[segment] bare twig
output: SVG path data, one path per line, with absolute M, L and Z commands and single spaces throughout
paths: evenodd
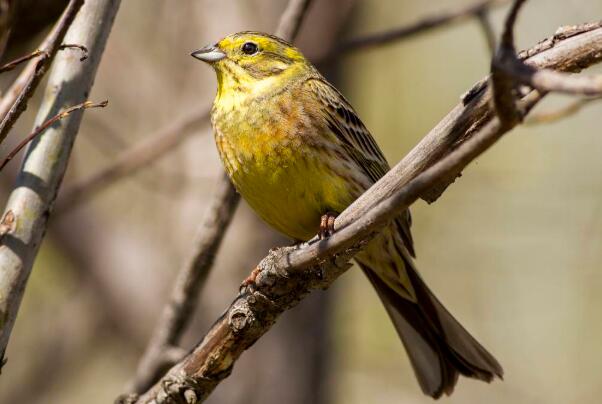
M 513 29 L 518 11 L 526 0 L 515 0 L 515 1 L 506 21 L 501 44 L 495 57 L 492 62 L 492 74 L 494 81 L 494 91 L 497 86 L 506 86 L 511 85 L 515 88 L 517 84 L 524 84 L 543 92 L 555 92 L 591 96 L 602 95 L 602 76 L 576 76 L 566 73 L 543 69 L 537 69 L 522 62 L 516 55 L 514 44 Z M 515 119 L 511 115 L 511 97 L 506 97 L 505 101 L 494 96 L 497 111 L 510 119 Z M 500 91 L 500 94 L 510 94 L 510 91 Z
M 429 31 L 435 28 L 439 28 L 452 23 L 458 23 L 477 16 L 484 11 L 497 6 L 507 4 L 510 0 L 479 0 L 472 4 L 458 9 L 446 12 L 441 12 L 424 18 L 414 23 L 386 31 L 353 39 L 343 43 L 339 46 L 320 63 L 326 63 L 344 53 L 383 46 L 403 39 L 407 39 L 415 35 Z
M 134 379 L 128 389 L 131 394 L 124 397 L 132 397 L 131 393 L 140 393 L 149 389 L 164 372 L 168 368 L 174 364 L 174 355 L 167 355 L 176 349 L 181 335 L 188 325 L 194 312 L 194 304 L 212 267 L 215 255 L 220 245 L 240 198 L 227 176 L 223 174 L 205 220 L 197 232 L 197 242 L 190 258 L 179 272 L 170 300 L 164 308 L 145 352 L 140 362 Z M 290 0 L 280 20 L 276 34 L 285 39 L 294 41 L 312 0 Z
M 108 101 L 106 100 L 99 103 L 95 103 L 88 101 L 71 107 L 57 114 L 38 127 L 15 147 L 0 164 L 0 171 L 30 142 L 34 139 L 39 136 L 54 123 L 64 118 L 75 111 L 92 108 L 103 108 L 108 105 Z
M 491 54 L 493 55 L 496 49 L 496 37 L 494 29 L 489 16 L 489 9 L 481 9 L 476 15 L 477 19 L 485 37 L 488 48 Z
M 530 114 L 528 119 L 523 123 L 526 125 L 533 125 L 551 123 L 575 114 L 593 102 L 601 100 L 602 96 L 598 96 L 596 97 L 583 98 L 575 100 L 563 107 L 550 111 Z
M 498 120 L 491 107 L 491 93 L 485 80 L 470 92 L 471 97 L 458 106 L 399 163 L 386 175 L 339 216 L 336 222 L 337 231 L 328 239 L 322 241 L 315 239 L 302 245 L 274 250 L 259 264 L 260 271 L 256 283 L 256 290 L 238 297 L 190 354 L 170 370 L 168 374 L 139 399 L 138 403 L 165 402 L 182 399 L 190 403 L 202 402 L 222 379 L 227 377 L 238 357 L 270 328 L 282 312 L 297 304 L 312 289 L 328 287 L 348 266 L 348 261 L 369 238 L 430 188 L 452 177 L 509 130 L 511 126 Z M 597 27 L 563 39 L 555 38 L 532 49 L 526 62 L 538 66 L 574 71 L 602 61 L 602 28 Z M 518 110 L 527 113 L 544 95 L 533 90 L 518 102 Z M 450 145 L 455 145 L 455 150 L 449 153 Z
M 60 198 L 56 210 L 57 214 L 65 213 L 78 204 L 92 197 L 111 184 L 134 173 L 138 170 L 151 164 L 179 145 L 186 137 L 202 124 L 206 123 L 209 115 L 209 108 L 201 108 L 190 113 L 184 117 L 175 121 L 153 134 L 149 134 L 149 140 L 139 143 L 123 153 L 114 160 L 111 165 L 88 178 L 67 188 Z
M 78 44 L 62 44 L 59 48 L 59 50 L 70 49 L 75 49 L 79 50 L 82 54 L 83 55 L 79 58 L 80 62 L 85 61 L 88 57 L 88 50 L 85 46 Z
M 525 0 L 515 0 L 506 20 L 501 38 L 500 43 L 491 63 L 491 78 L 493 93 L 493 101 L 496 112 L 502 124 L 507 125 L 511 127 L 517 124 L 522 118 L 523 114 L 517 109 L 515 101 L 517 96 L 517 83 L 513 76 L 508 74 L 505 70 L 500 69 L 500 65 L 504 64 L 517 62 L 523 64 L 518 60 L 515 47 L 513 30 L 518 13 Z
M 43 77 L 47 71 L 50 64 L 54 58 L 67 31 L 83 3 L 83 0 L 71 0 L 57 23 L 39 49 L 40 53 L 32 61 L 35 65 L 31 70 L 26 68 L 26 71 L 31 73 L 24 81 L 23 86 L 7 113 L 2 119 L 0 123 L 0 143 L 2 143 L 10 130 L 23 111 L 26 109 L 27 103 Z M 9 95 L 13 93 L 9 92 Z
M 79 110 L 64 118 L 61 126 L 48 128 L 44 136 L 36 138 L 29 148 L 4 212 L 12 212 L 15 218 L 15 229 L 6 233 L 0 242 L 0 316 L 3 320 L 0 324 L 0 352 L 4 353 L 9 340 L 10 335 L 34 260 L 46 230 L 48 219 L 68 162 L 72 146 L 81 122 L 83 111 Z M 116 13 L 120 3 L 118 0 L 97 0 L 86 2 L 76 16 L 65 37 L 68 43 L 77 43 L 87 47 L 90 51 L 89 61 L 85 63 L 73 63 L 73 59 L 70 55 L 62 54 L 57 57 L 50 75 L 44 98 L 35 121 L 37 127 L 61 110 L 65 105 L 81 103 L 85 101 L 89 92 Z
M 39 56 L 43 56 L 44 58 L 48 58 L 49 56 L 46 51 L 36 50 L 26 55 L 21 57 L 20 57 L 12 61 L 7 63 L 0 67 L 0 73 L 6 72 L 12 70 L 21 64 Z

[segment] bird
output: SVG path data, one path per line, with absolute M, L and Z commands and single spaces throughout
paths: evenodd
M 218 153 L 228 175 L 236 189 L 256 213 L 268 224 L 281 233 L 297 241 L 308 241 L 317 235 L 321 238 L 329 237 L 335 230 L 335 217 L 388 172 L 390 167 L 382 151 L 349 102 L 296 47 L 281 38 L 261 32 L 246 31 L 229 35 L 217 42 L 192 52 L 192 56 L 212 66 L 217 76 L 217 91 L 211 112 L 211 120 Z M 460 375 L 488 382 L 503 377 L 503 370 L 498 362 L 449 312 L 428 287 L 416 269 L 410 214 L 408 209 L 386 227 L 355 256 L 355 260 L 377 292 L 404 346 L 423 394 L 436 398 L 452 393 Z

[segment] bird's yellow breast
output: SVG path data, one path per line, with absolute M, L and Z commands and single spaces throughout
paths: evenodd
M 353 187 L 345 176 L 350 167 L 345 167 L 346 162 L 334 157 L 332 148 L 336 142 L 329 131 L 320 125 L 320 120 L 313 117 L 314 113 L 302 99 L 304 95 L 299 91 L 290 89 L 274 97 L 218 97 L 215 102 L 212 117 L 215 133 L 216 144 L 227 171 L 237 189 L 258 215 L 277 230 L 294 239 L 307 240 L 316 234 L 320 223 L 320 216 L 329 211 L 337 213 L 343 210 L 363 191 Z

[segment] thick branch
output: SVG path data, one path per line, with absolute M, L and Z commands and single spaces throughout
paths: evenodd
M 59 49 L 62 41 L 66 33 L 83 3 L 83 0 L 71 0 L 56 25 L 41 45 L 39 51 L 39 55 L 32 60 L 32 67 L 27 69 L 28 76 L 16 79 L 22 82 L 22 88 L 17 95 L 13 91 L 8 91 L 8 96 L 16 95 L 16 97 L 12 103 L 10 108 L 0 123 L 0 143 L 2 143 L 10 130 L 23 111 L 26 109 L 27 103 L 43 77 Z
M 140 403 L 162 402 L 170 398 L 184 398 L 190 402 L 202 402 L 218 383 L 228 376 L 237 358 L 270 328 L 282 312 L 297 304 L 311 289 L 328 287 L 348 266 L 349 259 L 385 224 L 430 188 L 448 180 L 510 129 L 509 124 L 501 124 L 490 107 L 491 94 L 485 79 L 470 91 L 463 104 L 459 105 L 398 164 L 384 177 L 338 217 L 336 223 L 337 232 L 327 240 L 319 241 L 315 239 L 300 246 L 282 248 L 272 251 L 259 265 L 256 291 L 238 297 L 225 313 L 214 325 L 197 347 L 149 391 L 140 398 Z M 602 28 L 590 26 L 586 29 L 578 27 L 565 37 L 555 36 L 523 54 L 530 65 L 572 71 L 576 71 L 602 60 Z M 520 110 L 528 112 L 543 95 L 533 90 L 519 102 Z
M 83 113 L 80 109 L 61 121 L 60 125 L 50 128 L 30 145 L 6 207 L 4 217 L 14 217 L 15 226 L 2 237 L 0 247 L 0 312 L 0 352 L 5 351 L 32 266 L 46 229 L 48 219 L 69 159 L 71 150 Z M 67 105 L 74 105 L 85 101 L 91 88 L 112 23 L 120 3 L 118 0 L 97 0 L 86 2 L 79 12 L 65 37 L 68 42 L 84 45 L 91 53 L 86 63 L 80 63 L 71 52 L 62 53 L 56 59 L 49 78 L 44 99 L 36 118 L 34 127 L 40 125 Z

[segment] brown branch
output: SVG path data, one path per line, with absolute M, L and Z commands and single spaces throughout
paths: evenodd
M 497 116 L 502 123 L 511 127 L 519 123 L 523 115 L 516 107 L 517 89 L 517 83 L 514 77 L 499 67 L 504 64 L 517 62 L 523 64 L 518 59 L 515 48 L 513 31 L 518 12 L 526 0 L 515 0 L 505 22 L 504 28 L 499 45 L 491 63 L 491 80 L 493 92 L 493 101 Z
M 126 177 L 151 164 L 179 145 L 184 140 L 198 127 L 208 121 L 209 109 L 201 108 L 168 125 L 149 135 L 149 140 L 139 143 L 119 156 L 106 168 L 77 184 L 71 186 L 65 190 L 57 204 L 56 211 L 59 215 L 68 211 L 76 205 L 89 199 L 108 186 L 121 179 Z
M 7 63 L 0 67 L 0 73 L 10 71 L 14 69 L 21 64 L 39 56 L 44 56 L 42 57 L 47 58 L 50 56 L 44 51 L 40 50 L 36 50 L 32 52 Z
M 301 245 L 273 250 L 260 264 L 255 290 L 238 297 L 189 355 L 171 369 L 167 374 L 139 399 L 138 403 L 164 402 L 183 399 L 190 403 L 202 402 L 221 380 L 227 377 L 238 357 L 269 329 L 281 313 L 297 304 L 312 289 L 327 287 L 348 268 L 348 260 L 385 224 L 431 188 L 452 178 L 477 156 L 497 141 L 512 126 L 497 119 L 491 106 L 491 92 L 485 79 L 475 87 L 464 100 L 399 163 L 336 219 L 337 232 L 328 239 L 320 241 L 315 239 Z M 538 67 L 575 71 L 602 61 L 602 28 L 590 28 L 566 38 L 554 37 L 527 52 L 526 63 Z M 527 113 L 544 95 L 533 90 L 518 102 L 519 110 Z
M 494 81 L 494 90 L 499 86 L 512 86 L 514 91 L 517 84 L 524 84 L 543 92 L 558 92 L 571 94 L 591 96 L 602 95 L 602 76 L 575 76 L 571 74 L 545 69 L 537 69 L 522 62 L 516 55 L 514 43 L 513 30 L 517 14 L 520 8 L 526 0 L 515 0 L 506 22 L 501 44 L 496 55 L 492 62 L 492 77 Z M 497 111 L 508 119 L 517 119 L 512 114 L 512 104 L 510 88 L 498 88 L 500 94 L 508 94 L 504 99 L 494 96 Z
M 592 102 L 602 100 L 602 96 L 584 98 L 575 100 L 563 107 L 550 111 L 530 114 L 528 119 L 523 123 L 526 125 L 534 125 L 551 123 L 573 115 L 580 111 L 585 107 L 591 104 Z
M 179 272 L 169 301 L 164 308 L 143 356 L 139 363 L 135 376 L 128 389 L 129 394 L 119 397 L 118 401 L 135 400 L 135 393 L 141 393 L 149 389 L 174 362 L 182 357 L 173 356 L 173 352 L 181 352 L 177 345 L 183 332 L 187 327 L 193 315 L 196 301 L 211 269 L 218 249 L 240 199 L 225 172 L 219 181 L 218 190 L 214 195 L 206 218 L 197 232 L 197 242 L 191 256 Z M 290 0 L 280 20 L 276 34 L 286 40 L 294 41 L 312 0 Z
M 479 0 L 472 4 L 455 10 L 440 12 L 433 15 L 421 19 L 411 24 L 406 25 L 386 31 L 349 40 L 340 45 L 320 63 L 327 63 L 342 54 L 350 52 L 383 46 L 404 39 L 408 39 L 419 34 L 454 23 L 458 23 L 475 17 L 491 8 L 507 4 L 510 0 Z
M 50 64 L 58 51 L 65 34 L 83 3 L 83 0 L 71 0 L 56 25 L 39 48 L 40 54 L 31 61 L 34 67 L 25 70 L 31 74 L 25 78 L 21 89 L 12 103 L 10 108 L 0 123 L 0 144 L 4 141 L 10 130 L 21 114 L 26 108 L 28 100 L 30 99 L 41 80 L 46 73 Z M 11 89 L 7 96 L 14 94 Z
M 95 103 L 88 101 L 68 108 L 49 119 L 39 126 L 16 146 L 7 156 L 0 165 L 0 171 L 30 142 L 41 134 L 53 124 L 69 115 L 75 111 L 92 108 L 105 108 L 108 104 L 108 99 L 99 103 Z
M 484 8 L 475 14 L 477 18 L 482 31 L 485 37 L 488 49 L 493 56 L 497 46 L 496 43 L 496 37 L 494 29 L 490 19 L 489 13 L 489 9 Z

